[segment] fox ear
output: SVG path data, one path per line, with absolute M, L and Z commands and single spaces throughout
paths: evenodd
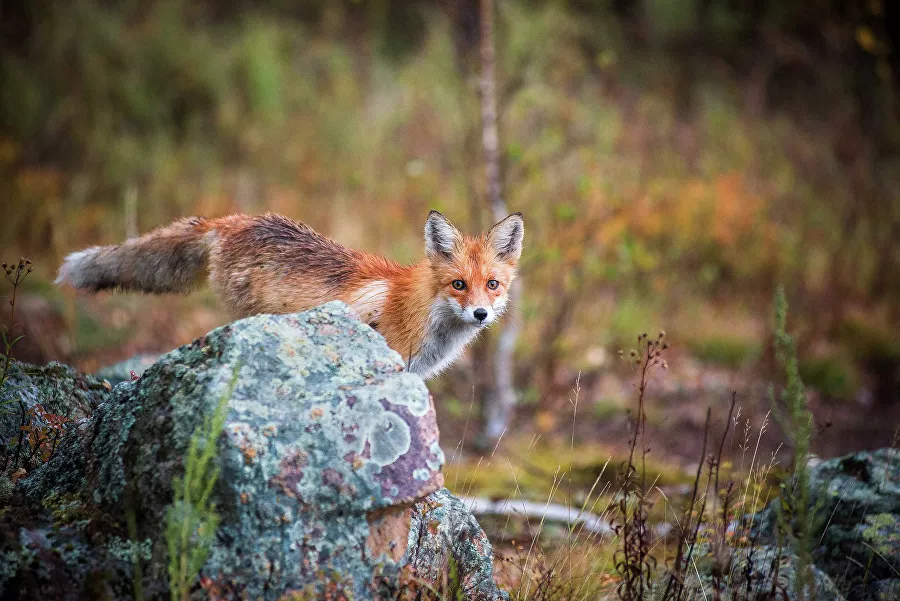
M 517 212 L 510 215 L 492 227 L 488 234 L 488 240 L 501 260 L 514 262 L 518 261 L 522 251 L 522 245 L 524 233 L 524 220 L 522 214 Z
M 449 259 L 452 255 L 454 249 L 462 237 L 459 231 L 454 227 L 450 221 L 437 211 L 433 210 L 429 213 L 425 226 L 424 237 L 425 241 L 426 255 L 431 259 Z

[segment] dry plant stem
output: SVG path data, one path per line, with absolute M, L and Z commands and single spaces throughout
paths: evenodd
M 639 493 L 639 501 L 637 509 L 637 517 L 641 520 L 635 524 L 638 528 L 639 543 L 638 548 L 638 566 L 642 571 L 648 552 L 647 548 L 644 542 L 644 533 L 646 529 L 645 517 L 643 513 L 642 505 L 647 493 L 646 484 L 646 458 L 647 450 L 645 437 L 646 423 L 645 405 L 644 405 L 648 371 L 651 364 L 650 359 L 650 345 L 648 344 L 644 363 L 642 367 L 642 373 L 639 400 L 639 430 L 641 442 L 641 475 Z M 644 596 L 644 579 L 641 574 L 638 583 L 638 599 L 642 600 Z M 631 449 L 633 455 L 634 447 Z
M 15 306 L 18 284 L 18 283 L 14 281 L 10 302 L 10 317 L 8 327 L 9 336 L 12 337 L 13 329 L 15 322 Z M 2 378 L 4 382 L 8 373 L 8 369 L 11 361 L 12 340 L 5 340 L 4 363 L 2 374 Z M 9 275 L 7 274 L 7 279 L 9 279 Z
M 11 363 L 13 346 L 20 339 L 13 337 L 15 322 L 15 308 L 18 289 L 29 273 L 34 270 L 29 259 L 21 258 L 15 266 L 10 266 L 4 263 L 2 266 L 5 272 L 5 278 L 12 286 L 12 291 L 10 299 L 10 316 L 7 330 L 4 334 L 4 349 L 3 368 L 0 374 L 0 390 L 4 386 L 8 378 L 8 371 Z M 25 428 L 28 416 L 25 402 L 20 396 L 19 401 L 19 407 L 21 415 L 19 433 L 14 456 L 12 470 L 17 469 L 21 453 L 21 449 L 24 443 Z M 4 452 L 4 459 L 3 472 L 8 466 L 9 454 Z
M 690 545 L 685 560 L 685 568 L 691 563 L 695 546 L 699 536 L 699 530 L 703 523 L 706 497 L 710 483 L 711 475 L 708 471 L 706 485 L 703 499 L 700 503 L 700 507 L 697 518 L 690 536 Z M 709 435 L 710 419 L 711 412 L 708 407 L 704 429 L 704 435 L 703 454 L 705 455 Z M 683 592 L 683 582 L 679 590 L 678 600 Z M 698 477 L 702 468 L 702 463 L 700 469 L 698 469 Z
M 730 574 L 730 568 L 731 562 L 726 550 L 726 538 L 729 514 L 729 507 L 734 483 L 730 481 L 728 487 L 722 496 L 721 523 L 714 521 L 714 526 L 721 526 L 713 531 L 717 536 L 715 542 L 714 557 L 717 565 L 712 574 L 714 601 L 719 601 L 721 597 L 720 588 L 723 583 L 724 574 Z M 729 432 L 734 409 L 736 402 L 736 391 L 733 391 L 725 430 L 722 435 L 717 453 L 709 458 L 709 473 L 713 479 L 713 500 L 717 499 L 721 492 L 719 486 L 720 472 L 725 443 Z
M 578 401 L 579 401 L 581 372 L 579 371 L 576 379 L 574 399 L 572 403 L 573 408 L 572 427 L 570 446 L 570 459 L 568 473 L 568 496 L 566 502 L 567 506 L 571 506 L 573 495 L 571 473 L 574 468 L 574 442 L 576 430 Z M 572 531 L 570 527 L 569 534 L 567 560 L 568 568 L 570 575 L 572 570 L 571 557 L 574 542 L 570 535 Z
M 688 563 L 684 557 L 685 547 L 690 537 L 692 518 L 692 513 L 696 503 L 708 439 L 710 412 L 708 408 L 704 430 L 704 435 L 701 455 L 693 485 L 691 499 L 684 512 L 681 531 L 678 541 L 675 560 L 662 598 L 666 600 L 673 599 L 680 599 L 682 593 L 686 567 Z
M 15 453 L 13 460 L 12 471 L 15 471 L 18 467 L 22 448 L 24 444 L 24 438 L 28 414 L 24 402 L 20 399 L 20 407 L 21 415 L 18 440 L 17 438 Z
M 641 601 L 650 587 L 655 561 L 650 552 L 652 546 L 647 523 L 650 505 L 646 476 L 646 457 L 648 450 L 645 433 L 646 427 L 645 396 L 652 372 L 655 367 L 667 368 L 666 362 L 662 360 L 661 354 L 668 346 L 663 340 L 665 333 L 661 332 L 657 338 L 651 340 L 646 333 L 638 336 L 638 350 L 631 350 L 630 359 L 636 368 L 638 385 L 638 409 L 629 443 L 629 455 L 622 474 L 622 494 L 617 503 L 618 524 L 613 528 L 621 540 L 621 547 L 617 549 L 614 555 L 615 570 L 621 578 L 617 591 L 622 601 Z M 639 440 L 641 445 L 641 473 L 638 478 L 635 453 Z
M 728 418 L 726 421 L 726 428 L 721 440 L 715 462 L 715 494 L 718 494 L 719 490 L 719 475 L 725 443 L 730 429 L 732 418 L 736 404 L 736 391 L 732 391 L 732 395 Z
M 12 285 L 12 291 L 9 303 L 11 308 L 9 321 L 7 331 L 7 336 L 4 337 L 5 348 L 4 349 L 4 363 L 2 373 L 0 373 L 0 384 L 5 383 L 12 357 L 11 353 L 14 345 L 18 339 L 13 337 L 13 331 L 15 324 L 15 309 L 17 293 L 18 288 L 30 272 L 34 270 L 29 259 L 21 258 L 15 267 L 11 267 L 4 263 L 2 266 L 5 271 L 5 277 Z

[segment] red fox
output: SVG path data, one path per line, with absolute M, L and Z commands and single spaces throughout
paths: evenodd
M 235 215 L 214 219 L 195 217 L 184 219 L 118 245 L 95 247 L 67 255 L 56 281 L 92 292 L 107 289 L 133 290 L 152 293 L 183 292 L 197 286 L 207 277 L 218 297 L 236 318 L 263 313 L 289 313 L 303 311 L 333 299 L 346 302 L 363 320 L 384 336 L 389 346 L 401 354 L 411 371 L 425 378 L 434 377 L 453 362 L 471 340 L 505 310 L 522 249 L 524 223 L 522 215 L 515 212 L 478 237 L 463 236 L 441 213 L 431 210 L 424 229 L 426 259 L 406 267 L 383 257 L 350 249 L 318 233 L 306 225 L 272 213 L 260 216 Z

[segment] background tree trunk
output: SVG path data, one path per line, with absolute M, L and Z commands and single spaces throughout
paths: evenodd
M 496 64 L 494 32 L 495 7 L 493 0 L 480 0 L 480 53 L 481 63 L 480 92 L 483 148 L 486 183 L 486 195 L 494 224 L 506 217 L 509 212 L 502 194 L 502 184 L 499 135 L 497 119 Z M 501 334 L 497 337 L 492 359 L 486 361 L 488 353 L 476 351 L 475 356 L 479 358 L 474 369 L 480 372 L 477 386 L 481 402 L 482 432 L 481 442 L 497 440 L 509 425 L 516 400 L 513 382 L 513 353 L 519 329 L 516 316 L 510 314 L 504 319 Z M 515 310 L 519 298 L 520 284 L 518 280 L 511 286 L 509 304 L 511 312 Z M 481 344 L 489 344 L 486 339 Z M 488 351 L 486 346 L 480 350 Z

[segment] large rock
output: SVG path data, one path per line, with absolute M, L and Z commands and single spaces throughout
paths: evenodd
M 755 590 L 760 599 L 771 599 L 771 590 L 775 591 L 775 599 L 788 598 L 793 600 L 798 584 L 803 588 L 799 598 L 820 601 L 845 601 L 844 597 L 829 576 L 814 565 L 810 566 L 809 571 L 803 574 L 798 573 L 800 562 L 798 557 L 788 550 L 770 545 L 757 545 L 752 548 L 752 557 L 749 548 L 732 548 L 728 582 L 721 585 L 715 596 L 722 599 L 731 598 L 735 591 Z M 686 599 L 699 599 L 711 595 L 715 589 L 714 571 L 719 570 L 716 551 L 708 544 L 704 543 L 697 546 L 696 559 L 693 563 L 697 580 L 689 573 Z
M 108 383 L 77 371 L 68 366 L 55 362 L 40 366 L 12 361 L 9 367 L 8 379 L 0 394 L 0 470 L 14 471 L 20 468 L 29 471 L 40 463 L 41 455 L 49 453 L 53 444 L 48 444 L 45 449 L 33 449 L 25 439 L 22 445 L 17 445 L 23 427 L 40 429 L 42 434 L 53 441 L 58 433 L 55 426 L 76 421 L 89 415 L 102 403 L 111 398 L 111 387 Z
M 0 596 L 7 598 L 132 598 L 137 557 L 146 598 L 167 598 L 166 510 L 173 500 L 173 480 L 184 474 L 184 461 L 192 434 L 211 415 L 236 371 L 237 379 L 217 453 L 221 472 L 213 495 L 221 521 L 199 581 L 212 597 L 251 599 L 376 598 L 409 582 L 431 581 L 452 564 L 472 600 L 501 597 L 492 579 L 491 548 L 474 518 L 442 486 L 442 462 L 433 406 L 421 378 L 403 371 L 402 361 L 372 329 L 352 318 L 343 304 L 332 303 L 303 314 L 253 317 L 230 324 L 164 356 L 137 381 L 118 384 L 104 403 L 65 437 L 54 459 L 18 483 L 11 508 L 0 517 Z
M 884 601 L 900 599 L 900 449 L 882 449 L 875 451 L 858 453 L 825 461 L 812 468 L 810 474 L 810 508 L 815 512 L 817 528 L 811 533 L 814 544 L 812 556 L 816 567 L 827 575 L 850 601 Z M 759 531 L 763 540 L 774 541 L 779 501 L 775 501 L 759 515 Z

